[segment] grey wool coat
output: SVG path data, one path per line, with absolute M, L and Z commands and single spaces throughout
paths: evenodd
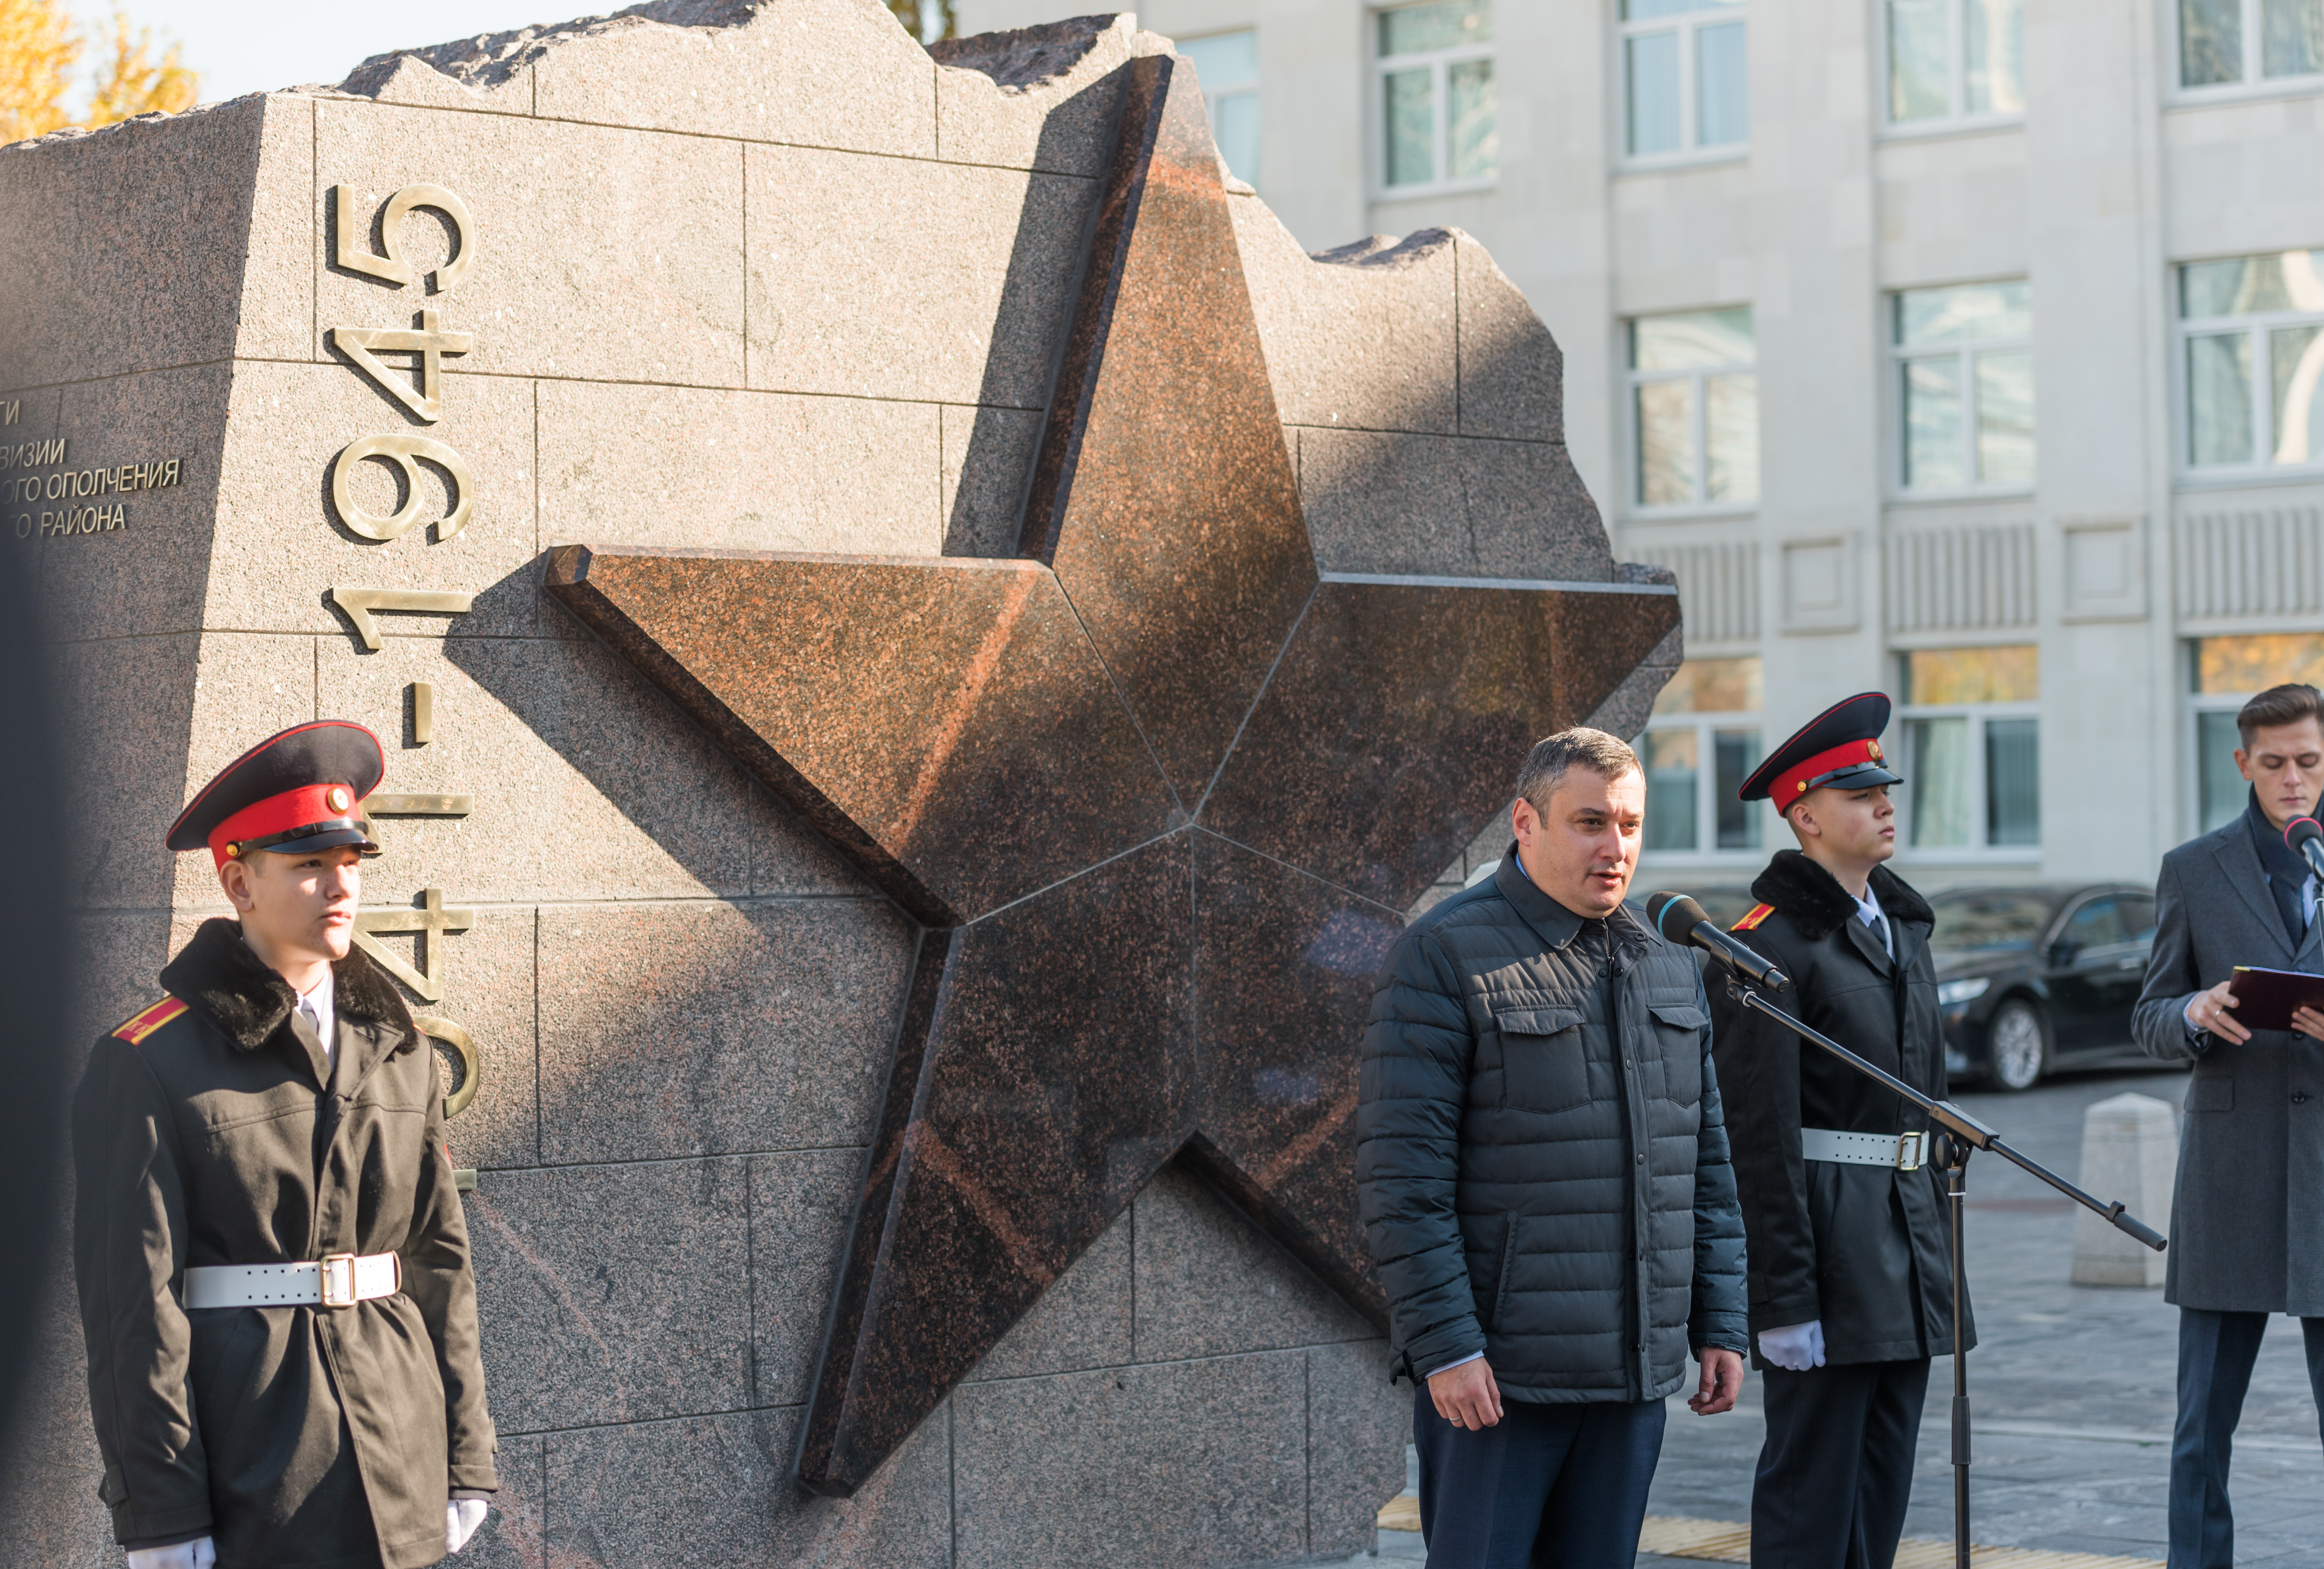
M 2286 936 L 2244 816 L 2182 845 L 2164 857 L 2158 884 L 2158 927 L 2134 1020 L 2134 1036 L 2149 1056 L 2195 1064 L 2187 1090 L 2167 1258 L 2166 1300 L 2181 1308 L 2324 1316 L 2324 1044 L 2288 1032 L 2261 1031 L 2239 1045 L 2207 1033 L 2191 1042 L 2183 1013 L 2192 996 L 2228 978 L 2237 964 L 2324 974 L 2324 920 L 2312 923 L 2297 947 Z
M 161 975 L 169 996 L 98 1042 L 75 1105 L 76 1263 L 105 1500 L 122 1543 L 155 1545 L 210 1534 L 221 1569 L 410 1569 L 445 1558 L 446 1504 L 452 1492 L 495 1490 L 494 1435 L 485 1403 L 467 1235 L 445 1141 L 443 1099 L 436 1064 L 390 980 L 358 950 L 336 965 L 337 1059 L 294 1013 L 290 986 L 251 953 L 234 922 L 211 920 Z M 183 1308 L 182 1273 L 189 1266 L 289 1262 L 340 1252 L 401 1255 L 401 1290 L 346 1308 Z
M 1508 1399 L 1538 1403 L 1658 1400 L 1686 1382 L 1689 1349 L 1745 1347 L 1743 1232 L 1722 1120 L 1702 984 L 1692 959 L 1645 928 L 1627 909 L 1591 923 L 1551 900 L 1519 872 L 1513 847 L 1492 878 L 1440 903 L 1402 934 L 1381 969 L 1361 1052 L 1355 1168 L 1361 1216 L 1391 1313 L 1391 1355 L 1398 1371 L 1416 1379 L 1482 1351 Z

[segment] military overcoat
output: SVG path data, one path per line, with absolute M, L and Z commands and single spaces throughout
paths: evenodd
M 250 950 L 233 921 L 208 921 L 161 977 L 170 997 L 98 1042 L 75 1105 L 76 1260 L 105 1498 L 119 1541 L 154 1544 L 208 1531 L 223 1569 L 417 1568 L 445 1558 L 446 1502 L 455 1490 L 494 1490 L 494 1434 L 486 1408 L 467 1236 L 445 1140 L 443 1096 L 435 1060 L 391 983 L 358 950 L 336 966 L 337 1060 L 294 1013 L 291 988 Z M 400 1254 L 401 1292 L 346 1308 L 181 1308 L 187 1267 L 313 1261 L 331 1252 Z
M 1927 1117 L 1909 1103 L 1773 1021 L 1740 1007 L 1719 975 L 1711 986 L 1715 1062 L 1728 1097 L 1729 1141 L 1746 1228 L 1750 1326 L 1757 1333 L 1820 1319 L 1831 1364 L 1918 1359 L 1949 1353 L 1951 1335 L 1950 1225 L 1941 1173 L 1803 1161 L 1801 1128 L 1896 1134 L 1928 1129 Z M 1873 870 L 1870 885 L 1896 939 L 1894 960 L 1858 915 L 1857 901 L 1821 867 L 1795 849 L 1778 852 L 1751 890 L 1771 911 L 1735 935 L 1777 965 L 1793 985 L 1767 1000 L 1934 1098 L 1946 1095 L 1944 1049 L 1929 945 L 1934 913 L 1914 890 L 1884 867 Z

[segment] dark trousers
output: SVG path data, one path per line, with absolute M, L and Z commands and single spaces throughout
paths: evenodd
M 1438 1415 L 1424 1381 L 1416 1392 L 1413 1434 L 1418 1456 L 1420 1510 L 1430 1569 L 1631 1569 L 1665 1426 L 1663 1401 L 1531 1404 L 1505 1399 L 1502 1421 L 1481 1431 L 1456 1427 Z
M 2173 1436 L 2169 1492 L 2169 1564 L 2172 1569 L 2229 1569 L 2233 1563 L 2233 1522 L 2227 1491 L 2231 1443 L 2268 1319 L 2267 1314 L 2181 1308 L 2177 1376 L 2178 1407 Z M 2324 1318 L 2301 1318 L 2310 1377 L 2324 1423 Z
M 1928 1359 L 1831 1365 L 1798 1373 L 1771 1367 L 1762 1373 L 1766 1436 L 1756 1474 L 1752 1505 L 1753 1569 L 1891 1569 L 1910 1499 L 1914 1453 L 1930 1368 Z

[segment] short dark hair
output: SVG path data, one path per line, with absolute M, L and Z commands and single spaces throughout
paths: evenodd
M 1540 812 L 1569 767 L 1579 764 L 1609 779 L 1618 779 L 1640 769 L 1637 757 L 1630 747 L 1612 734 L 1587 727 L 1574 727 L 1539 740 L 1530 750 L 1517 779 L 1517 794 Z
M 2247 752 L 2251 748 L 2256 729 L 2293 725 L 2306 720 L 2316 720 L 2324 725 L 2324 695 L 2314 686 L 2301 683 L 2289 683 L 2259 693 L 2246 702 L 2237 714 L 2237 726 L 2243 748 Z

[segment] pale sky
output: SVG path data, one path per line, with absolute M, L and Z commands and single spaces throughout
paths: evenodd
M 182 43 L 181 61 L 200 75 L 199 98 L 205 103 L 299 85 L 337 82 L 362 60 L 377 53 L 622 9 L 627 0 L 120 0 L 133 24 L 149 27 Z M 83 75 L 95 62 L 97 41 L 109 36 L 109 19 L 115 6 L 97 0 L 73 0 L 72 7 L 94 46 L 82 56 Z

